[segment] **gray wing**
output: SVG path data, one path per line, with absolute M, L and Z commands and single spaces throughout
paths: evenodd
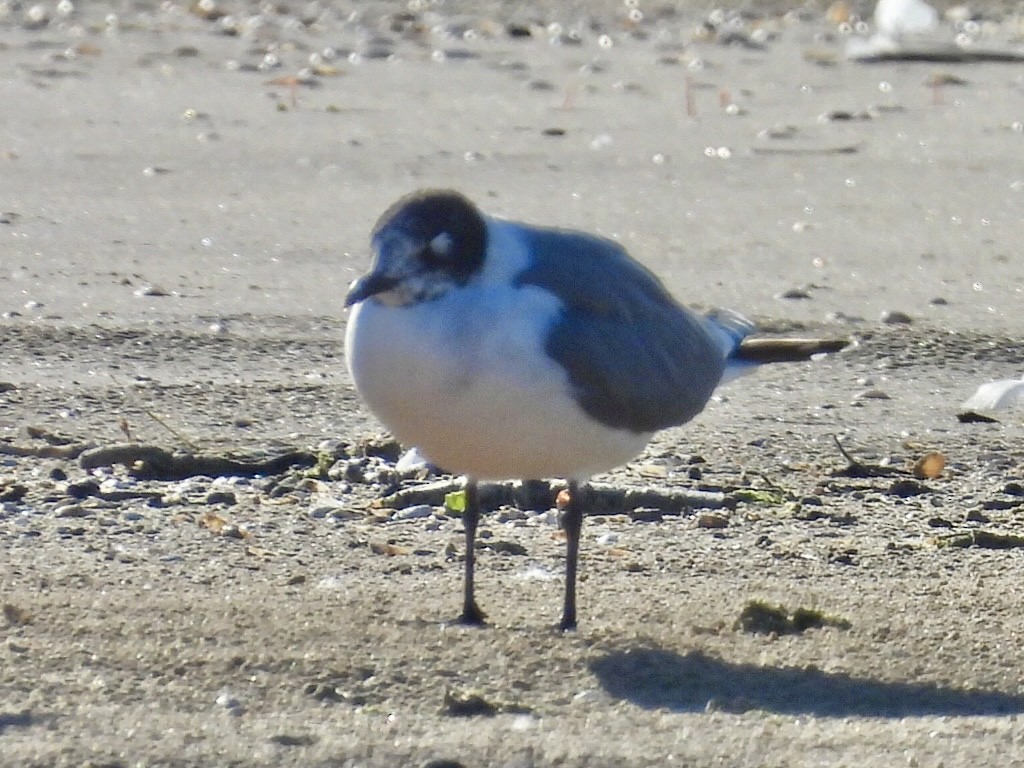
M 557 295 L 566 308 L 550 330 L 545 351 L 566 370 L 582 409 L 606 426 L 644 433 L 687 422 L 700 412 L 722 377 L 725 363 L 723 350 L 707 329 L 704 320 L 679 305 L 652 273 L 629 256 L 621 246 L 609 240 L 571 231 L 543 229 L 524 229 L 524 236 L 530 240 L 533 264 L 516 278 L 519 285 L 537 285 Z

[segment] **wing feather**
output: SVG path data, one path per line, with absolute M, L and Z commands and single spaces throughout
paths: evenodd
M 565 369 L 582 408 L 592 417 L 610 427 L 645 433 L 687 422 L 701 411 L 724 373 L 725 360 L 720 341 L 708 330 L 707 321 L 678 304 L 656 277 L 615 242 L 577 232 L 547 229 L 534 231 L 531 237 L 531 265 L 516 278 L 519 285 L 536 285 L 557 295 L 565 309 L 550 329 L 545 351 Z

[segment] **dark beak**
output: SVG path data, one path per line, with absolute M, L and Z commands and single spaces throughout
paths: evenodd
M 345 300 L 345 307 L 350 307 L 366 299 L 378 294 L 386 292 L 392 289 L 400 282 L 398 278 L 375 272 L 371 272 L 356 281 L 349 291 Z

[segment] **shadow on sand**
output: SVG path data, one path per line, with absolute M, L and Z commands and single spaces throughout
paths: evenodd
M 958 716 L 1004 715 L 1024 712 L 1024 696 L 981 690 L 966 690 L 932 684 L 885 682 L 810 669 L 766 668 L 748 664 L 733 664 L 694 651 L 684 656 L 658 648 L 642 647 L 621 651 L 613 651 L 591 662 L 590 667 L 609 695 L 648 708 L 665 708 L 686 713 L 711 708 L 722 711 L 739 712 L 754 709 L 786 714 L 803 714 L 828 717 L 852 716 L 895 717 L 935 715 Z

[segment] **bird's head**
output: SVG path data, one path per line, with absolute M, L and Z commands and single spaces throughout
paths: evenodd
M 437 298 L 455 287 L 464 285 L 482 268 L 486 248 L 487 230 L 484 217 L 470 201 L 455 191 L 423 190 L 404 197 L 392 206 L 381 216 L 372 233 L 373 261 L 370 271 L 355 282 L 346 297 L 346 307 L 371 298 L 389 306 L 405 306 Z

